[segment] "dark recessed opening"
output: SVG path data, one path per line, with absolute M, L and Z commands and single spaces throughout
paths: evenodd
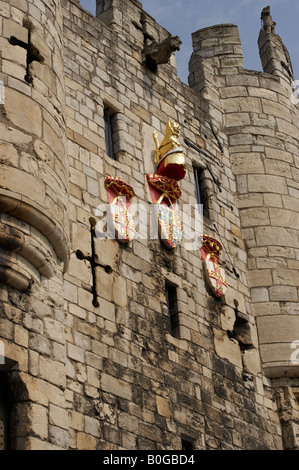
M 186 451 L 190 451 L 194 450 L 193 444 L 192 442 L 185 439 L 182 439 L 182 450 Z
M 111 274 L 113 271 L 111 267 L 112 266 L 106 265 L 104 269 L 106 273 Z
M 106 153 L 110 158 L 115 160 L 116 158 L 114 147 L 113 138 L 114 129 L 113 122 L 113 117 L 115 113 L 113 113 L 111 109 L 105 107 L 104 111 L 105 141 Z
M 150 57 L 152 56 L 147 55 L 146 58 L 145 63 L 147 68 L 152 72 L 156 74 L 157 72 L 157 65 L 155 61 Z
M 177 338 L 180 336 L 179 331 L 179 318 L 178 313 L 177 290 L 177 286 L 176 286 L 168 281 L 166 281 L 165 285 L 166 301 L 167 301 L 169 325 L 169 331 L 171 335 Z
M 195 193 L 196 203 L 199 205 L 198 209 L 201 215 L 208 217 L 208 204 L 207 191 L 205 187 L 206 186 L 204 180 L 204 170 L 201 168 L 197 166 L 193 166 Z
M 77 250 L 76 253 L 77 260 L 78 259 L 82 260 L 85 259 L 83 252 L 81 250 Z

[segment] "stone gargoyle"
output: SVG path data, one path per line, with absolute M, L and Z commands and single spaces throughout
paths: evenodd
M 144 53 L 147 58 L 150 57 L 151 61 L 156 65 L 168 63 L 170 57 L 175 51 L 179 51 L 182 43 L 179 37 L 170 35 L 164 40 L 160 43 L 153 41 L 148 45 L 145 46 Z

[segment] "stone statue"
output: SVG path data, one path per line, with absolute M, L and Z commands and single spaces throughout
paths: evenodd
M 273 34 L 275 34 L 275 28 L 276 24 L 272 19 L 270 12 L 270 6 L 266 6 L 262 11 L 261 15 L 261 19 L 263 22 L 263 28 L 264 30 Z
M 156 151 L 154 159 L 156 166 L 163 156 L 171 150 L 180 147 L 180 143 L 178 139 L 180 132 L 180 128 L 179 124 L 173 121 L 168 121 L 166 125 L 165 135 L 160 144 L 159 145 L 158 136 L 156 132 L 154 132 L 154 138 L 156 146 Z
M 173 179 L 178 181 L 184 178 L 186 173 L 185 152 L 179 141 L 180 129 L 180 125 L 174 121 L 167 121 L 166 128 L 164 136 L 160 144 L 159 143 L 157 132 L 155 131 L 153 135 L 156 146 L 156 150 L 154 158 L 154 162 L 156 167 L 156 173 Z

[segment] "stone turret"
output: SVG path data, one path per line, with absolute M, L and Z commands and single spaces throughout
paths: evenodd
M 2 57 L 0 78 L 3 77 L 4 97 L 1 110 L 0 126 L 1 130 L 0 155 L 0 206 L 1 216 L 0 239 L 0 281 L 21 291 L 25 291 L 34 283 L 39 283 L 42 277 L 51 278 L 59 265 L 66 267 L 68 262 L 68 170 L 66 146 L 64 73 L 62 50 L 62 9 L 60 1 L 50 2 L 43 1 L 36 7 L 27 1 L 25 7 L 14 8 L 7 5 L 7 14 L 3 21 L 3 36 L 1 40 Z
M 298 339 L 298 291 L 299 285 L 297 253 L 299 246 L 299 220 L 298 193 L 295 168 L 298 149 L 298 109 L 292 102 L 290 80 L 293 76 L 287 78 L 282 63 L 288 56 L 282 42 L 274 33 L 275 26 L 267 7 L 262 14 L 264 23 L 259 42 L 263 41 L 262 60 L 267 57 L 268 62 L 263 64 L 266 72 L 272 63 L 271 75 L 243 69 L 237 28 L 232 25 L 220 25 L 193 33 L 194 52 L 190 64 L 190 85 L 209 99 L 210 109 L 214 109 L 220 125 L 224 125 L 229 141 L 232 167 L 237 179 L 237 186 L 242 228 L 248 255 L 248 278 L 251 289 L 252 306 L 257 321 L 260 343 L 260 351 L 264 369 L 269 377 L 298 376 L 299 372 L 298 364 L 291 363 L 292 343 Z M 276 43 L 280 45 L 279 51 L 275 47 Z M 200 69 L 196 69 L 196 64 L 200 64 Z
M 190 84 L 196 92 L 207 98 L 211 115 L 217 119 L 219 127 L 227 135 L 232 169 L 236 177 L 238 202 L 240 213 L 243 238 L 247 250 L 248 282 L 251 294 L 251 310 L 256 319 L 262 368 L 267 377 L 272 379 L 273 386 L 277 387 L 278 407 L 281 412 L 285 447 L 296 448 L 296 401 L 295 396 L 299 367 L 295 352 L 298 348 L 299 330 L 298 294 L 299 290 L 298 262 L 299 244 L 298 166 L 299 126 L 298 106 L 294 100 L 292 84 L 295 80 L 288 52 L 275 30 L 276 25 L 272 20 L 269 7 L 265 7 L 261 16 L 263 23 L 258 42 L 264 72 L 246 70 L 242 66 L 237 29 L 231 25 L 221 25 L 193 33 L 194 52 L 190 64 Z M 289 419 L 285 420 L 285 409 L 288 409 Z

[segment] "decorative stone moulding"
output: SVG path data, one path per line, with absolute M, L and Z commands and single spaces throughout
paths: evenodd
M 227 287 L 227 282 L 226 282 L 224 269 L 219 265 L 219 261 L 222 251 L 222 246 L 218 240 L 211 236 L 203 235 L 199 237 L 200 243 L 201 241 L 201 246 L 200 250 L 204 268 L 205 277 L 210 290 L 215 297 L 220 298 L 225 294 Z
M 43 212 L 41 208 L 35 207 L 30 203 L 12 196 L 10 192 L 1 190 L 0 195 L 0 214 L 2 213 L 12 217 L 15 221 L 19 221 L 20 228 L 15 222 L 12 226 L 9 222 L 0 224 L 0 281 L 21 291 L 25 291 L 34 281 L 39 282 L 41 275 L 49 279 L 54 275 L 55 263 L 55 255 L 64 265 L 64 271 L 66 271 L 69 260 L 69 245 L 63 234 L 62 229 L 56 224 Z M 23 221 L 27 226 L 26 230 L 20 229 Z
M 113 227 L 118 240 L 122 243 L 129 243 L 135 237 L 136 231 L 132 216 L 130 213 L 131 200 L 136 196 L 132 187 L 120 178 L 109 176 L 105 178 L 105 186 L 107 193 L 110 212 L 108 216 Z

